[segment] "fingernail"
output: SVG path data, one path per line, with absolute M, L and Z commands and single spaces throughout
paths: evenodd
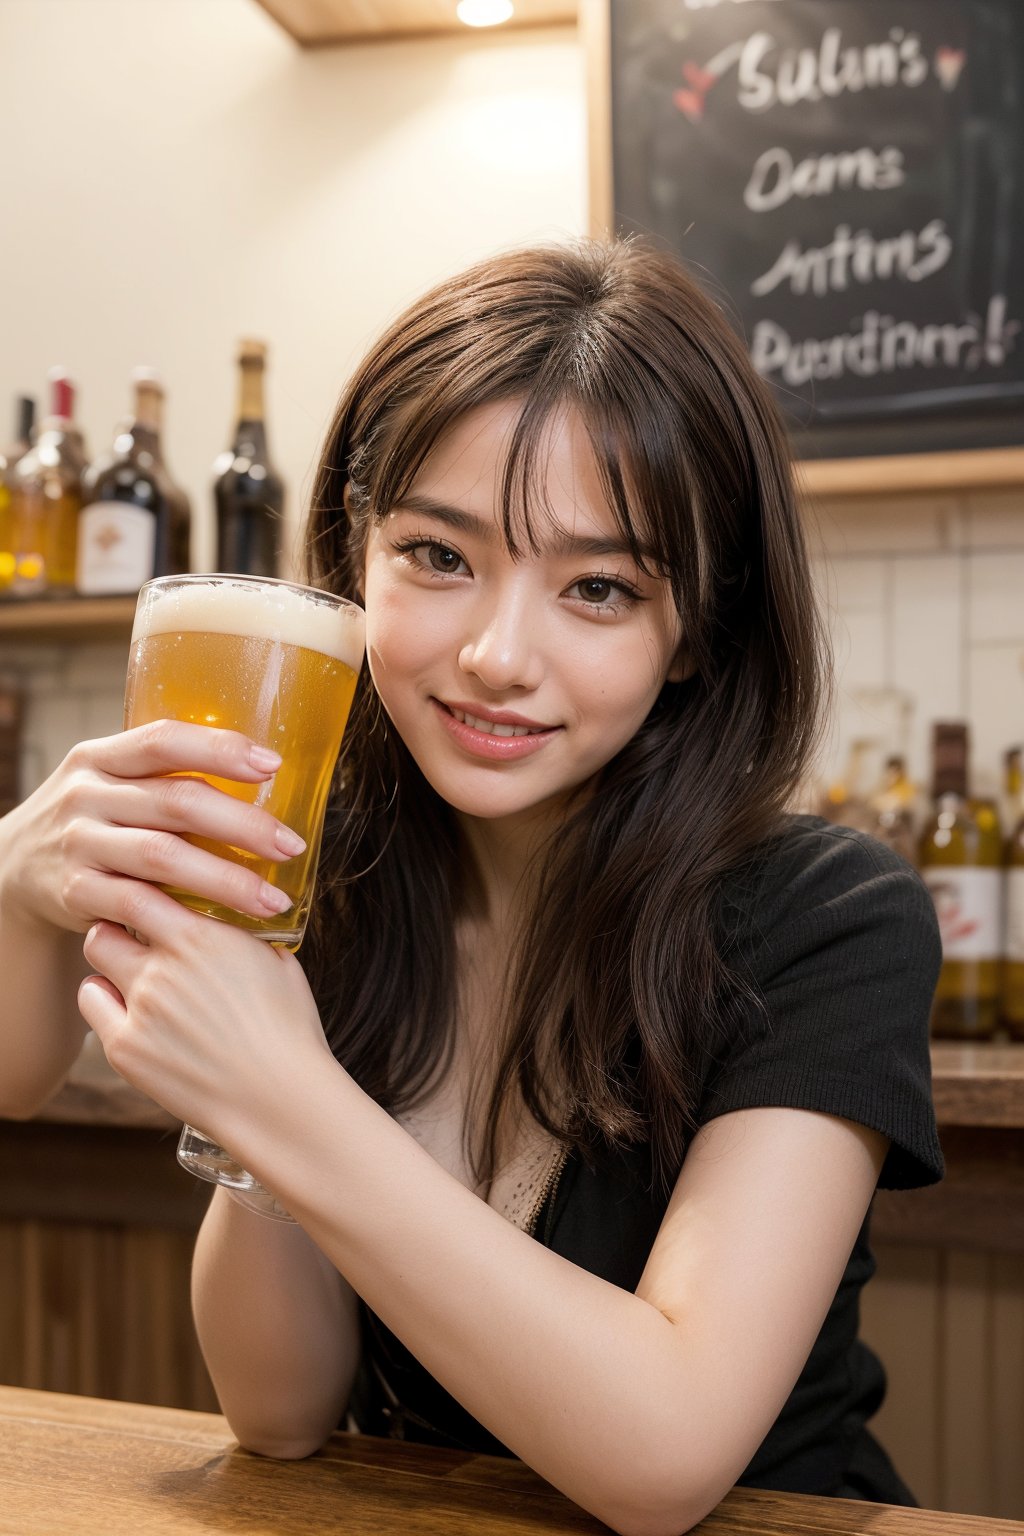
M 275 913 L 283 913 L 293 906 L 293 899 L 284 892 L 272 886 L 268 882 L 263 882 L 260 892 L 260 899 L 263 905 Z
M 290 829 L 282 826 L 278 828 L 275 834 L 275 842 L 278 849 L 288 857 L 293 857 L 304 851 L 307 845 L 304 839 Z
M 277 753 L 261 746 L 254 745 L 250 748 L 249 757 L 250 765 L 255 769 L 262 772 L 274 772 L 282 765 L 282 757 Z

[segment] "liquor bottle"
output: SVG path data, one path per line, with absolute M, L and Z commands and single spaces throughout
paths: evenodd
M 11 506 L 12 540 L 15 565 L 10 591 L 16 597 L 70 594 L 74 588 L 78 514 L 81 503 L 81 481 L 86 459 L 82 437 L 73 420 L 75 386 L 65 370 L 56 367 L 49 375 L 51 411 L 41 424 L 35 443 L 21 458 L 13 469 Z
M 165 390 L 158 376 L 146 368 L 133 372 L 134 414 L 119 426 L 112 448 L 90 467 L 83 480 L 84 505 L 80 514 L 76 587 L 82 595 L 134 594 L 151 577 L 188 572 L 191 513 L 187 497 L 172 479 L 163 460 L 160 439 Z
M 982 1039 L 993 1035 L 998 1021 L 1001 935 L 1001 839 L 991 817 L 978 819 L 968 798 L 968 736 L 966 724 L 937 724 L 934 728 L 934 813 L 922 833 L 919 845 L 919 869 L 934 898 L 942 939 L 943 961 L 932 1010 L 932 1032 L 937 1038 Z
M 222 572 L 274 577 L 282 572 L 284 485 L 269 458 L 265 425 L 264 392 L 266 346 L 258 341 L 242 340 L 238 355 L 239 383 L 238 419 L 232 446 L 216 459 L 214 488 L 217 534 L 217 569 Z
M 31 446 L 35 419 L 35 402 L 31 397 L 21 396 L 16 399 L 14 440 L 0 455 L 0 597 L 7 595 L 12 584 L 15 570 L 12 503 L 14 468 Z
M 1006 888 L 1006 911 L 1005 940 L 1001 992 L 1000 1022 L 1014 1040 L 1024 1041 L 1024 806 L 1011 826 L 1004 853 Z
M 1024 750 L 1018 745 L 1005 750 L 1003 764 L 1003 782 L 1001 798 L 1001 810 L 1003 824 L 1011 835 L 1019 818 L 1024 812 Z
M 911 864 L 917 864 L 917 850 L 914 832 L 914 810 L 917 794 L 916 787 L 908 776 L 903 756 L 895 754 L 887 757 L 880 785 L 869 797 L 868 804 L 874 816 L 874 823 L 871 828 L 872 835 L 895 850 Z

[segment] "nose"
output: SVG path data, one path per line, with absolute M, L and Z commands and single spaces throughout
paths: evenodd
M 537 614 L 533 612 L 524 586 L 510 584 L 499 592 L 482 593 L 470 616 L 469 632 L 460 650 L 458 660 L 460 670 L 477 678 L 485 687 L 494 692 L 502 692 L 513 688 L 536 689 L 543 678 L 543 658 L 539 643 L 540 629 Z

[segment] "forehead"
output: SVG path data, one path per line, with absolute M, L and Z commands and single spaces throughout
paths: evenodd
M 554 409 L 541 426 L 534 457 L 514 466 L 512 518 L 530 533 L 541 537 L 546 528 L 573 534 L 608 534 L 620 532 L 585 424 L 572 406 Z M 522 401 L 502 401 L 481 406 L 460 418 L 437 442 L 410 486 L 410 496 L 454 505 L 501 524 L 510 456 L 522 412 Z

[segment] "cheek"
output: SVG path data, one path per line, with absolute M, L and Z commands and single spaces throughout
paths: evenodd
M 385 562 L 370 560 L 366 572 L 366 630 L 368 666 L 375 685 L 387 703 L 387 692 L 401 681 L 418 675 L 433 658 L 438 646 L 436 611 L 422 600 L 434 594 L 419 592 L 414 585 L 393 577 Z
M 572 668 L 581 709 L 618 726 L 627 738 L 643 722 L 661 691 L 675 647 L 669 644 L 666 635 L 654 627 L 645 626 L 638 630 L 610 633 L 605 644 L 585 646 L 573 655 Z

